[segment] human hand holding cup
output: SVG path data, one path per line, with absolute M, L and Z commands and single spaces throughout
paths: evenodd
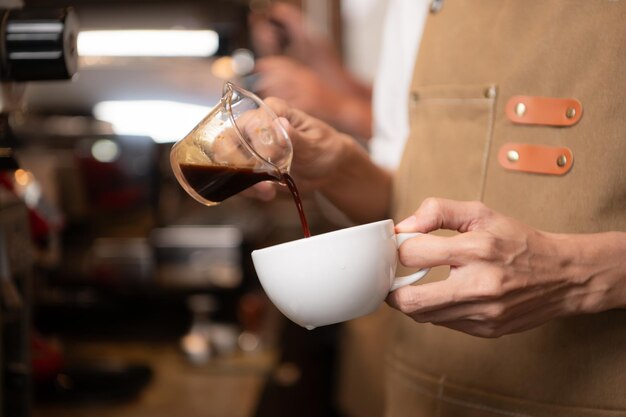
M 330 232 L 253 251 L 252 256 L 255 269 L 265 292 L 276 307 L 292 321 L 308 329 L 346 321 L 372 313 L 381 305 L 390 292 L 415 282 L 424 277 L 429 269 L 425 268 L 405 277 L 394 277 L 398 260 L 397 249 L 404 240 L 416 236 L 416 233 L 395 234 L 393 220 L 385 220 Z

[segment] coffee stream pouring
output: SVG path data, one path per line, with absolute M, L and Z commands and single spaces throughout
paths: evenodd
M 252 93 L 236 86 L 229 82 L 225 82 L 221 100 L 198 125 L 186 136 L 174 145 L 171 151 L 170 160 L 176 178 L 188 194 L 201 203 L 209 206 L 217 204 L 228 198 L 261 181 L 273 181 L 287 185 L 297 206 L 305 237 L 310 235 L 298 191 L 289 173 L 293 152 L 292 144 L 281 121 L 263 101 Z

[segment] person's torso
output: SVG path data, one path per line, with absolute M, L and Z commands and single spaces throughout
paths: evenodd
M 411 132 L 394 186 L 394 218 L 398 221 L 411 214 L 426 197 L 436 196 L 461 200 L 480 200 L 492 208 L 541 230 L 568 233 L 587 233 L 611 230 L 626 231 L 626 7 L 625 1 L 597 0 L 546 1 L 538 0 L 444 0 L 440 10 L 428 18 L 410 93 Z M 626 415 L 626 311 L 616 310 L 600 314 L 555 321 L 530 331 L 497 339 L 481 339 L 429 325 L 419 325 L 404 317 L 399 318 L 398 334 L 390 353 L 391 378 L 389 415 L 486 416 L 574 416 Z M 444 279 L 448 272 L 440 267 L 432 272 L 430 279 Z

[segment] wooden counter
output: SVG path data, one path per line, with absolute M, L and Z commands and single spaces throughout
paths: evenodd
M 237 353 L 230 357 L 218 358 L 206 365 L 194 366 L 189 364 L 175 345 L 151 345 L 138 343 L 79 342 L 66 345 L 66 355 L 72 362 L 93 363 L 100 361 L 112 361 L 145 363 L 152 368 L 153 376 L 151 381 L 137 398 L 123 403 L 47 404 L 35 405 L 34 417 L 76 417 L 80 416 L 101 417 L 109 416 L 122 417 L 196 417 L 246 417 L 253 416 L 267 378 L 275 365 L 278 355 L 272 350 L 255 353 Z

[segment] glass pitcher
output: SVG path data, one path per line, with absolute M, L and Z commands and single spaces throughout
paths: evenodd
M 171 166 L 177 179 L 183 188 L 195 199 L 205 205 L 215 205 L 262 180 L 283 181 L 283 175 L 289 172 L 293 151 L 291 142 L 284 127 L 279 119 L 269 107 L 257 96 L 229 82 L 225 82 L 221 100 L 193 130 L 173 146 L 170 155 Z

